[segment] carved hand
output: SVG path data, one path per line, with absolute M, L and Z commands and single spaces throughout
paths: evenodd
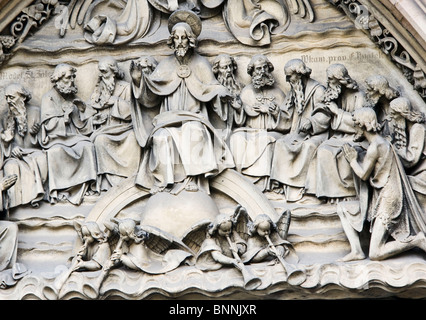
M 114 263 L 120 261 L 122 254 L 123 254 L 121 250 L 117 249 L 119 250 L 116 249 L 111 256 L 110 260 L 114 262 Z
M 229 91 L 225 89 L 225 90 L 219 93 L 219 97 L 222 102 L 232 102 L 234 98 L 229 92 Z
M 337 115 L 339 108 L 336 103 L 332 102 L 328 102 L 327 104 L 326 102 L 326 105 L 329 110 L 332 114 Z
M 350 162 L 356 159 L 357 157 L 357 152 L 355 148 L 350 145 L 346 143 L 346 144 L 343 145 L 343 152 L 345 157 L 348 162 Z
M 80 99 L 74 99 L 73 102 L 80 112 L 84 113 L 86 109 L 86 105 L 85 102 Z
M 268 109 L 268 113 L 272 114 L 273 115 L 277 115 L 279 111 L 279 109 L 275 103 L 271 102 L 267 103 L 269 105 Z
M 299 128 L 299 134 L 300 132 L 309 133 L 312 128 L 312 124 L 310 120 L 308 119 L 304 119 L 301 124 Z
M 267 105 L 261 104 L 257 104 L 253 106 L 253 110 L 257 112 L 266 114 L 269 113 L 269 107 Z
M 242 106 L 242 102 L 240 96 L 238 95 L 237 94 L 231 104 L 232 108 L 236 110 L 240 110 Z
M 139 86 L 140 82 L 142 78 L 142 74 L 143 74 L 141 65 L 132 61 L 131 60 L 130 69 L 130 74 L 132 79 L 136 86 Z
M 93 124 L 95 125 L 99 125 L 105 123 L 107 119 L 107 115 L 106 114 L 102 114 L 98 113 L 93 116 Z
M 23 155 L 22 149 L 20 147 L 16 146 L 17 147 L 14 147 L 11 153 L 12 157 L 20 159 L 22 159 Z
M 12 135 L 11 131 L 8 130 L 4 131 L 1 135 L 1 140 L 7 143 L 13 140 L 14 136 Z
M 30 132 L 31 135 L 35 135 L 38 134 L 39 131 L 41 127 L 41 124 L 40 123 L 36 123 L 31 127 Z
M 3 178 L 0 182 L 0 191 L 4 191 L 9 189 L 11 187 L 16 183 L 17 179 L 18 178 L 16 174 L 14 174 Z

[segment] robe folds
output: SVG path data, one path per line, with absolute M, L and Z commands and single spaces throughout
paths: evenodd
M 130 108 L 131 94 L 130 84 L 123 81 L 117 81 L 112 96 L 117 98 L 115 102 L 112 106 L 98 110 L 98 112 L 107 116 L 107 121 L 94 131 L 90 137 L 95 147 L 96 155 L 98 176 L 97 181 L 97 191 L 106 190 L 112 186 L 116 185 L 124 179 L 135 174 L 138 169 L 141 156 L 141 150 L 135 136 L 131 119 L 131 112 Z
M 257 90 L 251 84 L 244 87 L 241 93 L 241 98 L 246 119 L 244 125 L 233 132 L 230 139 L 230 145 L 237 171 L 249 176 L 259 179 L 264 177 L 268 180 L 271 172 L 272 163 L 275 141 L 283 136 L 281 132 L 275 131 L 280 119 L 279 112 L 274 115 L 270 113 L 260 113 L 253 108 L 262 101 L 262 103 L 268 103 L 264 101 L 274 102 L 278 107 L 284 102 L 285 95 L 279 88 L 273 87 L 263 87 L 262 90 Z M 267 188 L 269 180 L 265 181 L 262 189 Z
M 27 106 L 28 129 L 24 136 L 20 136 L 17 129 L 13 139 L 9 144 L 4 143 L 4 151 L 5 161 L 3 166 L 4 176 L 16 174 L 18 178 L 15 184 L 5 192 L 7 196 L 6 206 L 8 209 L 27 204 L 37 205 L 37 203 L 43 199 L 45 194 L 44 185 L 47 179 L 47 160 L 46 153 L 39 149 L 39 144 L 37 135 L 30 134 L 29 131 L 34 125 L 40 121 L 40 108 L 33 106 Z M 12 152 L 14 148 L 19 148 L 23 158 L 17 158 L 12 156 Z
M 325 141 L 318 147 L 314 158 L 310 165 L 307 177 L 306 186 L 306 191 L 319 197 L 337 198 L 346 197 L 352 197 L 356 196 L 356 186 L 358 178 L 353 174 L 352 169 L 343 154 L 342 147 L 345 143 L 352 145 L 361 153 L 365 153 L 366 147 L 365 143 L 357 143 L 353 141 L 355 134 L 352 117 L 352 112 L 357 109 L 363 107 L 366 100 L 364 94 L 358 91 L 346 90 L 336 102 L 340 108 L 338 115 L 330 115 L 329 122 L 331 137 Z M 313 112 L 317 113 L 328 113 L 322 106 Z
M 224 141 L 223 135 L 209 121 L 209 111 L 214 111 L 220 118 L 222 122 L 227 120 L 227 103 L 222 102 L 220 98 L 225 95 L 229 94 L 225 87 L 219 84 L 212 73 L 210 65 L 207 60 L 196 53 L 192 53 L 186 64 L 180 64 L 176 57 L 172 56 L 161 61 L 151 75 L 145 76 L 139 88 L 132 86 L 134 98 L 132 114 L 137 140 L 144 149 L 144 153 L 141 165 L 136 178 L 136 183 L 143 187 L 150 188 L 155 184 L 162 187 L 181 181 L 189 176 L 201 176 L 208 177 L 221 173 L 224 169 L 234 167 L 232 155 Z M 144 117 L 141 106 L 148 108 L 160 106 L 159 114 L 149 124 Z
M 305 106 L 301 113 L 297 113 L 295 105 L 288 110 L 282 110 L 280 125 L 287 134 L 275 142 L 275 146 L 271 174 L 271 180 L 275 180 L 286 186 L 293 188 L 300 188 L 302 191 L 286 195 L 288 201 L 298 201 L 303 195 L 309 166 L 314 158 L 317 147 L 328 138 L 328 123 L 329 117 L 326 115 L 319 115 L 313 119 L 311 116 L 314 110 L 320 106 L 319 102 L 325 90 L 323 86 L 313 79 L 309 79 L 305 87 Z M 299 131 L 300 127 L 306 119 L 311 120 L 312 125 L 312 129 L 310 133 L 304 133 Z
M 75 204 L 80 204 L 87 189 L 89 183 L 96 181 L 97 174 L 95 148 L 93 144 L 88 137 L 84 135 L 93 132 L 93 126 L 91 119 L 82 121 L 77 107 L 58 93 L 56 89 L 52 89 L 43 96 L 41 106 L 41 137 L 40 144 L 47 154 L 48 172 L 48 195 L 53 202 L 64 198 Z M 65 110 L 73 110 L 67 117 Z

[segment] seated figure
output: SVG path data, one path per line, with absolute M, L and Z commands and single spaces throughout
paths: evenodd
M 136 139 L 132 124 L 130 103 L 131 95 L 130 83 L 123 80 L 124 74 L 119 68 L 117 61 L 109 56 L 100 60 L 98 64 L 99 75 L 97 84 L 91 98 L 91 105 L 97 114 L 101 114 L 106 117 L 106 121 L 97 128 L 90 137 L 93 142 L 95 148 L 98 174 L 96 188 L 97 192 L 105 191 L 118 184 L 123 180 L 137 172 L 141 156 L 141 150 Z
M 263 191 L 270 189 L 269 182 L 275 141 L 284 135 L 276 130 L 280 117 L 279 106 L 283 103 L 285 96 L 284 92 L 275 84 L 275 80 L 272 74 L 274 67 L 270 61 L 263 55 L 256 55 L 251 60 L 247 68 L 247 72 L 252 78 L 252 82 L 243 88 L 241 92 L 241 98 L 245 120 L 242 126 L 234 131 L 230 139 L 230 147 L 234 157 L 234 161 L 236 165 L 236 170 L 240 172 L 250 179 Z
M 341 64 L 332 64 L 327 69 L 327 87 L 321 106 L 315 111 L 317 115 L 321 113 L 329 117 L 328 125 L 330 126 L 331 134 L 330 138 L 322 142 L 318 148 L 315 156 L 312 160 L 310 165 L 306 183 L 307 187 L 307 192 L 325 200 L 337 201 L 343 199 L 347 200 L 356 197 L 356 178 L 353 173 L 342 152 L 342 148 L 343 144 L 348 143 L 357 147 L 360 153 L 363 149 L 358 140 L 360 139 L 354 139 L 355 133 L 355 129 L 353 125 L 352 116 L 353 111 L 364 106 L 366 102 L 365 95 L 359 88 L 357 83 L 350 76 L 345 66 Z
M 17 262 L 18 240 L 18 227 L 16 223 L 4 220 L 0 220 L 0 232 L 1 236 L 0 241 L 0 289 L 5 289 L 14 285 L 22 278 L 30 272 L 24 264 Z M 3 206 L 7 200 L 6 191 L 12 187 L 16 182 L 18 177 L 15 175 L 3 176 L 3 172 L 0 170 L 0 213 L 3 215 L 7 215 L 7 209 Z M 0 150 L 0 165 L 2 158 L 2 153 Z
M 38 138 L 38 134 L 40 127 L 40 108 L 26 103 L 31 100 L 31 93 L 19 84 L 10 84 L 5 89 L 5 95 L 9 110 L 6 120 L 6 127 L 1 135 L 1 139 L 3 143 L 5 160 L 3 167 L 5 176 L 14 175 L 18 176 L 15 184 L 7 190 L 7 200 L 6 207 L 9 209 L 22 205 L 30 204 L 36 207 L 45 195 L 44 185 L 47 180 L 47 160 L 45 152 L 41 150 Z
M 51 77 L 54 87 L 42 96 L 41 113 L 40 144 L 47 154 L 48 170 L 48 183 L 47 188 L 49 199 L 53 203 L 64 199 L 76 205 L 81 203 L 85 194 L 89 189 L 90 184 L 96 182 L 97 172 L 95 150 L 93 144 L 87 136 L 93 132 L 94 126 L 105 121 L 104 117 L 97 115 L 91 117 L 86 114 L 85 104 L 76 96 L 77 88 L 74 83 L 76 69 L 66 64 L 60 64 L 55 69 Z
M 312 71 L 301 59 L 294 59 L 287 62 L 284 68 L 286 79 L 290 84 L 291 88 L 281 109 L 281 118 L 279 126 L 286 134 L 281 138 L 276 141 L 275 146 L 272 166 L 271 179 L 279 183 L 279 190 L 284 193 L 287 201 L 296 201 L 300 200 L 304 197 L 305 193 L 306 182 L 309 166 L 313 159 L 317 148 L 324 140 L 328 138 L 328 116 L 323 114 L 318 114 L 314 117 L 310 116 L 320 105 L 321 99 L 325 90 L 323 86 L 317 81 L 310 77 Z

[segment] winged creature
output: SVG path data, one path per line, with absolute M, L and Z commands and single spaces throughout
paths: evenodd
M 242 257 L 244 263 L 255 263 L 269 261 L 273 263 L 278 262 L 283 266 L 288 278 L 292 277 L 292 283 L 302 283 L 306 278 L 305 270 L 293 264 L 298 262 L 298 258 L 292 245 L 287 239 L 288 231 L 291 219 L 291 210 L 285 210 L 280 215 L 277 221 L 273 222 L 271 218 L 265 214 L 259 214 L 249 225 L 249 230 L 250 236 L 247 242 L 247 250 Z
M 117 225 L 119 235 L 119 239 L 111 256 L 112 267 L 121 264 L 131 269 L 138 270 L 151 274 L 160 274 L 168 272 L 176 268 L 194 255 L 191 249 L 178 239 L 172 235 L 155 227 L 146 225 L 138 225 L 136 221 L 127 217 L 126 219 L 112 219 Z
M 254 289 L 261 285 L 261 280 L 252 273 L 244 264 L 241 257 L 247 251 L 248 225 L 250 218 L 245 208 L 238 205 L 232 214 L 226 213 L 219 214 L 213 222 L 203 221 L 193 227 L 181 240 L 198 253 L 195 260 L 195 264 L 200 270 L 207 271 L 217 270 L 225 266 L 229 266 L 237 268 L 243 274 L 244 286 L 248 289 Z

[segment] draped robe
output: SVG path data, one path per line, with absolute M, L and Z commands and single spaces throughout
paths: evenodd
M 237 171 L 256 179 L 264 178 L 269 179 L 272 163 L 275 141 L 283 135 L 275 130 L 279 120 L 279 114 L 275 117 L 271 114 L 267 114 L 256 111 L 252 108 L 262 100 L 270 100 L 276 103 L 278 109 L 284 100 L 285 95 L 279 88 L 271 87 L 263 87 L 262 90 L 257 90 L 250 84 L 243 89 L 241 93 L 241 99 L 243 103 L 244 112 L 246 120 L 244 126 L 235 130 L 231 136 L 230 144 L 236 166 Z M 266 181 L 262 189 L 268 186 Z
M 136 178 L 136 184 L 150 189 L 154 184 L 161 187 L 183 181 L 187 176 L 203 176 L 207 178 L 218 174 L 225 169 L 234 167 L 232 156 L 220 133 L 213 127 L 208 118 L 208 107 L 212 106 L 212 111 L 216 112 L 222 122 L 227 120 L 227 104 L 220 101 L 220 96 L 228 91 L 215 78 L 210 65 L 206 59 L 193 52 L 185 64 L 181 64 L 176 57 L 172 56 L 161 61 L 151 75 L 145 76 L 139 87 L 132 84 L 133 93 L 136 100 L 133 105 L 133 116 L 136 135 L 140 145 L 144 147 L 144 154 L 141 165 Z M 150 108 L 160 105 L 159 114 L 153 119 L 151 128 L 144 120 L 140 105 Z
M 24 136 L 20 136 L 16 128 L 13 140 L 7 144 L 5 142 L 5 162 L 3 168 L 5 176 L 16 174 L 18 178 L 15 184 L 6 192 L 7 196 L 7 207 L 12 208 L 30 203 L 34 205 L 43 199 L 45 193 L 44 188 L 44 184 L 47 179 L 47 158 L 45 152 L 41 150 L 37 135 L 31 135 L 29 131 L 33 125 L 40 122 L 40 108 L 33 106 L 27 106 L 28 129 Z M 22 159 L 13 157 L 12 152 L 15 147 L 19 147 L 22 154 Z
M 137 172 L 141 156 L 141 150 L 138 144 L 133 130 L 133 126 L 131 120 L 131 111 L 130 107 L 131 95 L 131 89 L 129 83 L 122 81 L 117 81 L 112 96 L 117 97 L 115 103 L 111 106 L 98 110 L 98 112 L 107 116 L 107 121 L 98 128 L 91 136 L 96 152 L 97 168 L 98 172 L 97 191 L 106 190 L 112 186 L 116 185 L 123 179 L 133 175 Z
M 322 115 L 314 118 L 310 118 L 312 113 L 320 104 L 319 103 L 325 89 L 316 81 L 312 79 L 308 79 L 305 88 L 305 106 L 303 110 L 300 114 L 296 111 L 294 106 L 288 110 L 283 110 L 281 116 L 283 129 L 288 132 L 285 136 L 276 141 L 275 146 L 271 174 L 271 180 L 275 180 L 281 183 L 287 187 L 287 200 L 292 201 L 300 200 L 303 195 L 309 166 L 315 155 L 316 149 L 322 142 L 328 138 L 328 116 Z M 312 131 L 308 134 L 298 131 L 304 119 L 311 119 L 312 126 Z M 295 188 L 294 190 L 289 188 Z
M 342 149 L 343 144 L 347 143 L 355 147 L 361 152 L 366 150 L 364 144 L 356 143 L 352 140 L 355 134 L 354 124 L 352 118 L 352 112 L 357 109 L 363 106 L 366 101 L 363 93 L 356 90 L 346 90 L 336 102 L 340 109 L 338 115 L 330 116 L 329 120 L 329 124 L 332 134 L 330 138 L 322 143 L 317 149 L 315 157 L 311 163 L 307 177 L 306 188 L 308 193 L 314 194 L 318 197 L 327 197 L 331 198 L 344 197 L 352 197 L 356 196 L 356 185 L 358 179 L 353 173 L 349 164 L 346 160 L 343 154 Z M 316 114 L 326 112 L 322 107 L 316 110 Z
M 64 197 L 74 204 L 80 204 L 88 187 L 88 183 L 96 181 L 97 174 L 95 150 L 93 144 L 85 134 L 90 134 L 93 130 L 93 125 L 90 119 L 82 121 L 77 107 L 63 97 L 54 87 L 43 96 L 41 106 L 41 136 L 40 145 L 47 151 L 48 171 L 48 191 L 50 198 L 54 201 Z M 64 109 L 73 108 L 68 120 L 64 115 Z

